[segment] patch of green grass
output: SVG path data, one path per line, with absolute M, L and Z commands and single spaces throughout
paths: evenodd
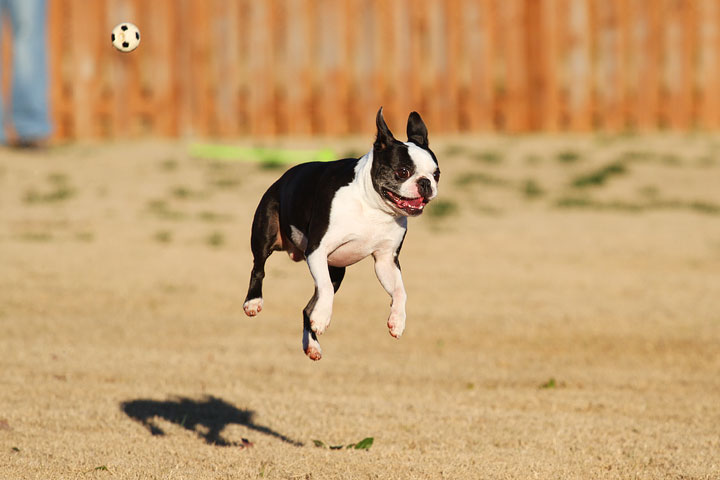
M 656 156 L 655 152 L 643 150 L 628 150 L 621 154 L 619 161 L 622 162 L 630 161 L 628 162 L 639 161 L 649 161 L 653 160 Z
M 709 168 L 715 166 L 717 163 L 717 159 L 712 156 L 708 155 L 704 155 L 706 156 L 701 156 L 696 159 L 696 165 L 701 168 Z
M 434 219 L 439 219 L 453 215 L 457 213 L 459 209 L 458 205 L 454 201 L 450 200 L 435 200 L 426 207 L 425 214 Z
M 64 201 L 73 197 L 77 191 L 69 185 L 67 175 L 60 172 L 55 172 L 48 175 L 47 182 L 49 185 L 49 189 L 41 191 L 32 188 L 26 191 L 23 197 L 23 201 L 28 204 L 53 203 Z
M 647 185 L 638 189 L 638 193 L 643 197 L 647 199 L 657 199 L 659 196 L 659 190 L 657 186 L 651 185 Z
M 171 189 L 171 195 L 176 198 L 185 200 L 190 199 L 195 199 L 202 198 L 206 196 L 206 194 L 202 192 L 194 190 L 184 186 L 178 186 Z
M 156 199 L 148 201 L 147 208 L 149 212 L 159 218 L 167 220 L 181 220 L 186 218 L 186 214 L 180 211 L 171 209 L 167 201 L 162 199 Z
M 486 215 L 495 216 L 499 216 L 504 212 L 499 208 L 493 205 L 485 204 L 481 204 L 476 207 L 478 212 Z
M 669 166 L 680 166 L 682 165 L 682 161 L 681 157 L 675 154 L 670 153 L 670 154 L 661 155 L 660 160 L 664 165 Z
M 232 215 L 220 213 L 209 211 L 203 211 L 198 214 L 198 219 L 202 221 L 209 222 L 225 222 L 230 221 L 234 218 Z
M 167 158 L 160 162 L 159 166 L 160 166 L 161 170 L 169 172 L 174 171 L 178 169 L 179 163 L 176 159 L 171 158 Z
M 687 207 L 699 213 L 716 215 L 720 214 L 720 205 L 714 203 L 703 201 L 692 201 L 687 203 Z
M 566 197 L 562 197 L 555 202 L 555 206 L 562 208 L 581 208 L 592 207 L 594 204 L 592 200 L 586 197 L 570 196 Z
M 93 241 L 95 237 L 94 233 L 85 231 L 81 232 L 77 232 L 75 235 L 75 239 L 82 242 L 88 242 L 88 243 Z
M 450 144 L 445 148 L 444 153 L 443 151 L 444 156 L 451 157 L 463 155 L 467 153 L 467 149 L 465 146 L 457 144 Z
M 224 176 L 220 177 L 216 177 L 208 179 L 208 184 L 214 187 L 222 189 L 229 189 L 234 188 L 240 185 L 241 181 L 239 178 L 230 176 Z
M 616 161 L 608 164 L 598 169 L 576 177 L 572 182 L 573 187 L 582 188 L 593 186 L 600 186 L 605 184 L 609 178 L 627 173 L 627 168 L 624 163 Z
M 52 240 L 53 238 L 52 234 L 48 232 L 26 232 L 20 235 L 19 234 L 19 239 L 23 241 L 36 242 L 47 242 Z
M 555 378 L 552 377 L 538 387 L 541 389 L 552 389 L 557 387 L 557 383 L 555 379 Z
M 595 200 L 585 197 L 570 196 L 558 199 L 555 204 L 556 207 L 565 208 L 579 208 L 599 210 L 607 210 L 631 212 L 635 213 L 640 212 L 656 210 L 687 210 L 708 215 L 720 215 L 720 205 L 711 202 L 700 200 L 686 201 L 669 199 L 662 199 L 655 197 L 651 198 L 644 202 L 630 202 L 622 200 L 601 201 Z
M 332 450 L 350 449 L 361 450 L 369 450 L 374 442 L 374 437 L 366 437 L 358 442 L 345 445 L 329 445 L 324 442 L 320 440 L 312 440 L 314 445 L 319 448 L 324 448 Z
M 42 192 L 32 189 L 26 191 L 22 201 L 29 204 L 50 203 L 54 203 L 67 200 L 73 197 L 76 193 L 74 189 L 66 186 L 60 186 L 50 191 Z
M 265 170 L 278 170 L 282 169 L 287 168 L 287 164 L 283 162 L 281 158 L 276 158 L 272 156 L 268 156 L 264 158 L 258 164 L 260 169 Z
M 68 179 L 67 175 L 61 172 L 53 172 L 48 175 L 47 179 L 50 184 L 58 186 L 61 185 L 68 185 Z
M 462 187 L 474 184 L 479 184 L 491 186 L 506 186 L 510 183 L 508 180 L 482 172 L 471 172 L 458 177 L 455 181 L 455 184 Z
M 502 163 L 504 157 L 500 152 L 494 151 L 481 151 L 476 153 L 472 155 L 472 158 L 480 162 L 487 164 L 496 165 Z
M 359 150 L 351 149 L 342 153 L 340 158 L 358 158 L 362 157 L 365 153 L 361 153 Z
M 539 165 L 542 161 L 543 160 L 542 156 L 541 156 L 537 154 L 530 154 L 525 157 L 525 163 L 528 165 L 534 166 Z
M 522 191 L 524 195 L 527 199 L 532 199 L 539 198 L 545 194 L 544 190 L 535 179 L 528 179 L 523 182 L 522 187 Z
M 178 186 L 180 187 L 174 187 L 171 191 L 171 195 L 177 198 L 183 199 L 188 198 L 192 196 L 194 196 L 194 192 L 189 189 L 189 188 L 182 186 Z
M 575 197 L 571 196 L 561 198 L 556 201 L 555 206 L 562 208 L 579 208 L 599 210 L 610 210 L 632 212 L 639 212 L 644 210 L 648 207 L 644 204 L 628 202 L 620 200 L 616 200 L 605 202 L 593 200 L 586 197 Z
M 172 232 L 171 232 L 167 230 L 161 230 L 157 232 L 156 232 L 153 237 L 155 241 L 159 242 L 160 243 L 169 243 L 172 241 L 173 237 Z
M 565 150 L 557 153 L 556 160 L 560 163 L 569 164 L 578 162 L 581 158 L 580 153 L 572 150 Z
M 208 161 L 206 164 L 208 170 L 217 172 L 222 171 L 224 171 L 230 168 L 231 164 L 227 162 L 214 160 L 215 161 Z
M 214 248 L 219 248 L 223 246 L 226 242 L 225 235 L 221 232 L 215 231 L 206 236 L 205 241 L 206 244 Z
M 273 473 L 274 464 L 272 461 L 266 460 L 261 460 L 258 472 L 258 478 L 264 478 L 268 477 Z M 310 477 L 305 478 L 312 478 L 312 475 L 310 473 Z M 290 478 L 296 478 L 294 477 L 287 477 Z

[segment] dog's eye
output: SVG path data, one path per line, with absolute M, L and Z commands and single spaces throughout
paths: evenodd
M 439 169 L 434 172 L 433 176 L 436 182 L 438 182 L 440 177 L 440 171 Z
M 409 178 L 410 174 L 410 171 L 406 168 L 402 167 L 395 171 L 396 176 L 400 179 L 405 179 Z

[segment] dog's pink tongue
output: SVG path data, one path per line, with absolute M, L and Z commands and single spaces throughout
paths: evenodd
M 423 205 L 424 199 L 421 197 L 420 197 L 413 199 L 408 199 L 406 203 L 410 206 L 414 208 L 419 208 Z

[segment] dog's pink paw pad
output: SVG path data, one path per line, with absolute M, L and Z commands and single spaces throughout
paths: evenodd
M 399 338 L 403 333 L 405 327 L 405 323 L 404 319 L 396 318 L 395 316 L 391 316 L 388 320 L 387 324 L 389 331 L 390 335 L 395 338 Z
M 320 360 L 322 357 L 322 355 L 320 351 L 314 347 L 308 347 L 305 351 L 306 354 L 311 360 L 316 361 Z
M 252 317 L 255 316 L 262 311 L 263 303 L 263 298 L 255 298 L 257 299 L 252 299 L 245 302 L 243 306 L 243 311 L 244 309 L 245 314 Z

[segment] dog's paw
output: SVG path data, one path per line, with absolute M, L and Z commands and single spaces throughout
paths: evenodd
M 243 306 L 244 313 L 248 316 L 255 316 L 262 311 L 263 303 L 263 298 L 256 298 L 252 299 L 246 301 Z
M 406 316 L 404 312 L 392 312 L 388 320 L 387 325 L 389 329 L 389 332 L 393 337 L 398 338 L 402 335 L 405 328 L 405 322 Z
M 317 304 L 311 313 L 309 317 L 311 329 L 315 334 L 320 335 L 324 333 L 328 326 L 329 326 L 332 312 L 332 307 L 327 307 L 321 306 Z
M 305 353 L 311 360 L 316 361 L 320 360 L 322 357 L 322 350 L 319 343 L 312 333 L 308 330 L 304 330 L 303 335 L 303 349 Z
M 314 361 L 319 361 L 322 357 L 322 352 L 318 345 L 317 349 L 316 347 L 310 346 L 305 350 L 305 354 L 309 357 L 308 358 Z

